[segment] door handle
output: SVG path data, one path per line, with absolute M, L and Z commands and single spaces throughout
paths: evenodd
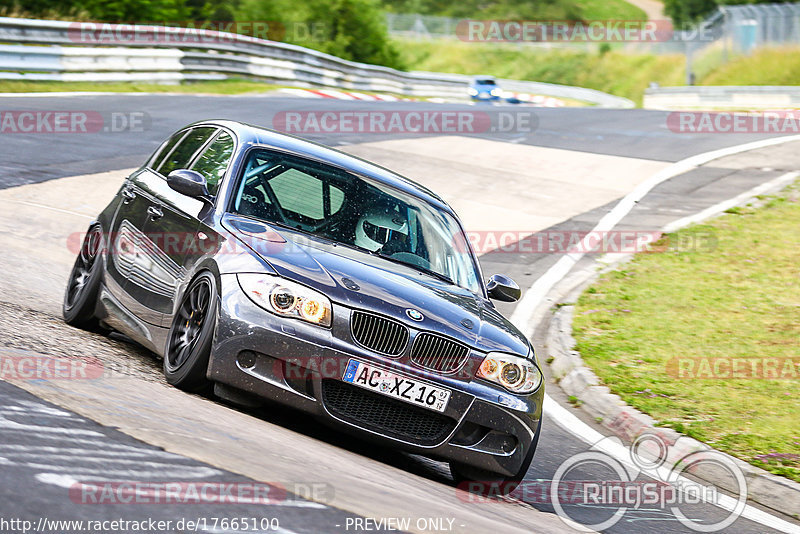
M 147 212 L 150 217 L 150 219 L 154 221 L 159 219 L 163 217 L 163 213 L 161 209 L 156 206 L 149 206 L 147 210 Z
M 123 203 L 128 204 L 135 199 L 137 195 L 136 194 L 131 187 L 127 187 L 122 190 L 121 194 L 123 198 Z

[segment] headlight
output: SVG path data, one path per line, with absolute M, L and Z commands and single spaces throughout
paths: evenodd
M 259 274 L 238 274 L 237 278 L 242 289 L 257 305 L 269 311 L 282 316 L 296 318 L 318 325 L 330 327 L 332 319 L 332 306 L 330 301 L 325 295 L 304 286 L 278 276 Z
M 474 96 L 478 95 L 478 90 L 474 88 L 470 87 L 468 90 L 468 94 L 472 96 Z
M 498 88 L 495 88 L 491 90 L 490 93 L 492 96 L 500 97 L 502 94 L 502 90 Z
M 513 393 L 522 394 L 530 393 L 536 390 L 542 382 L 541 372 L 533 361 L 525 358 L 501 353 L 488 353 L 478 370 L 476 376 L 501 385 Z

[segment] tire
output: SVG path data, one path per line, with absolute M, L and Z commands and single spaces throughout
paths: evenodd
M 509 477 L 475 467 L 454 462 L 449 463 L 452 475 L 458 487 L 465 488 L 485 496 L 507 495 L 516 489 L 523 480 L 529 469 L 538 445 L 541 428 L 541 418 L 537 427 L 536 434 L 530 446 L 529 450 L 518 471 L 515 475 Z M 480 484 L 468 484 L 471 482 L 477 482 Z
M 70 274 L 65 292 L 62 308 L 62 315 L 65 322 L 71 326 L 94 331 L 103 331 L 95 315 L 98 295 L 102 280 L 102 268 L 103 232 L 99 225 L 90 228 L 85 237 Z
M 209 390 L 212 383 L 206 377 L 213 338 L 218 304 L 218 291 L 215 277 L 209 272 L 203 272 L 193 280 L 184 294 L 168 334 L 163 364 L 164 373 L 168 383 L 184 391 L 199 392 Z

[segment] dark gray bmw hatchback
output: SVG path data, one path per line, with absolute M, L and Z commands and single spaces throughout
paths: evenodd
M 163 357 L 164 374 L 172 385 L 191 391 L 211 389 L 218 396 L 244 405 L 267 399 L 299 409 L 343 430 L 396 448 L 448 461 L 455 479 L 492 482 L 507 491 L 528 472 L 538 441 L 544 391 L 541 373 L 529 341 L 496 310 L 491 300 L 518 300 L 521 291 L 510 279 L 497 274 L 484 283 L 479 264 L 452 209 L 434 193 L 388 170 L 324 146 L 263 129 L 229 121 L 206 121 L 184 128 L 165 141 L 150 159 L 127 179 L 115 197 L 90 226 L 69 279 L 63 306 L 64 320 L 79 327 L 120 331 Z

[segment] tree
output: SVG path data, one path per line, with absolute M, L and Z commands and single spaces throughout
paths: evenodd
M 709 16 L 718 6 L 747 4 L 776 3 L 780 0 L 664 0 L 664 11 L 666 15 L 670 16 L 675 26 L 680 28 L 697 22 Z
M 311 48 L 349 60 L 401 68 L 399 55 L 390 42 L 385 26 L 383 12 L 375 0 L 307 0 L 301 3 L 290 0 L 275 0 L 268 2 L 261 0 L 244 0 L 236 11 L 236 22 L 256 22 L 278 23 L 286 29 L 283 41 Z
M 317 39 L 322 38 L 319 49 L 338 57 L 367 63 L 398 67 L 400 62 L 398 54 L 389 41 L 382 10 L 374 0 L 311 0 L 306 3 L 309 13 L 308 20 L 320 24 L 320 31 L 315 34 Z
M 680 28 L 688 26 L 701 20 L 714 11 L 717 6 L 717 0 L 664 0 L 664 11 L 672 20 L 675 27 Z

